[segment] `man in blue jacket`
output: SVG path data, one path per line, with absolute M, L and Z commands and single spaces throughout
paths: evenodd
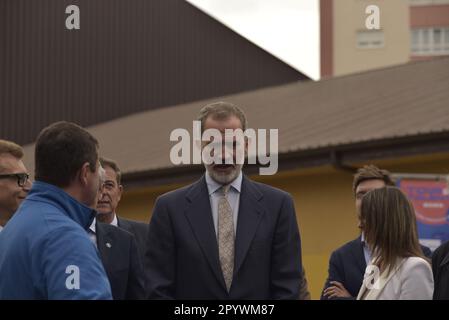
M 111 299 L 111 288 L 95 246 L 90 240 L 86 231 L 93 221 L 97 195 L 100 185 L 100 167 L 98 157 L 98 141 L 84 129 L 72 123 L 58 122 L 44 129 L 38 136 L 35 151 L 35 182 L 28 196 L 0 234 L 0 299 Z

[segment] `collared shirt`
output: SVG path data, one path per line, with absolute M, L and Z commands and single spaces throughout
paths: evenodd
M 365 260 L 367 265 L 369 265 L 371 260 L 371 253 L 369 248 L 366 242 L 364 237 L 364 233 L 362 231 L 361 236 L 361 240 L 363 248 L 364 256 Z
M 117 227 L 118 227 L 118 221 L 117 216 L 114 212 L 113 215 L 114 213 L 114 217 L 111 223 L 109 224 Z
M 96 218 L 94 218 L 94 219 L 88 230 L 89 236 L 92 241 L 95 245 L 97 245 L 96 228 Z M 110 225 L 116 226 L 116 227 L 118 226 L 118 222 L 116 214 L 114 212 L 114 217 Z
M 0 233 L 2 231 L 3 227 L 3 226 L 0 225 Z
M 96 228 L 96 219 L 95 217 L 91 225 L 90 226 L 88 231 L 89 237 L 93 243 L 97 246 Z
M 207 171 L 206 172 L 205 177 L 207 185 L 209 196 L 212 212 L 213 221 L 216 235 L 218 231 L 218 203 L 221 196 L 219 189 L 223 186 L 222 185 L 213 180 Z M 238 176 L 231 184 L 227 197 L 229 203 L 231 207 L 233 212 L 234 232 L 236 233 L 239 205 L 240 195 L 243 176 L 241 171 Z

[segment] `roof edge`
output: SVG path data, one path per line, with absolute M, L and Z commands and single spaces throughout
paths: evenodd
M 328 165 L 332 165 L 338 170 L 355 171 L 356 167 L 350 165 L 358 162 L 369 161 L 390 158 L 411 156 L 419 154 L 428 154 L 444 152 L 449 152 L 449 131 L 445 132 L 388 139 L 376 140 L 368 142 L 362 142 L 330 147 L 319 148 L 279 154 L 279 168 L 278 172 L 303 168 L 303 169 Z M 134 172 L 124 173 L 122 179 L 127 188 L 130 189 L 141 187 L 151 187 L 193 181 L 203 174 L 205 168 L 201 165 L 186 165 Z M 260 167 L 259 165 L 247 165 L 243 168 L 246 174 L 257 174 Z

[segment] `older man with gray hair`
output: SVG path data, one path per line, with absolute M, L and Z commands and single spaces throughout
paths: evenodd
M 235 136 L 231 147 L 222 145 L 221 155 L 215 158 L 214 163 L 205 164 L 205 173 L 196 183 L 163 195 L 157 199 L 149 228 L 147 245 L 146 264 L 149 297 L 157 299 L 298 299 L 302 282 L 301 246 L 293 199 L 288 193 L 261 183 L 254 182 L 242 173 L 242 164 L 236 163 L 237 155 L 237 148 L 241 147 Z M 223 142 L 226 129 L 245 131 L 247 124 L 246 116 L 240 108 L 233 104 L 225 102 L 218 102 L 207 105 L 200 111 L 198 119 L 201 123 L 202 132 L 211 128 L 220 133 Z M 205 141 L 202 146 L 203 150 L 211 143 L 215 144 L 219 141 Z M 244 149 L 247 154 L 247 142 L 244 140 Z

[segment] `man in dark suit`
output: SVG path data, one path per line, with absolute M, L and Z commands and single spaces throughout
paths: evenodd
M 240 142 L 234 140 L 233 147 L 223 146 L 219 136 L 227 129 L 246 129 L 246 119 L 241 109 L 229 103 L 219 102 L 205 106 L 200 112 L 201 130 L 216 129 L 219 133 L 214 143 L 220 142 L 221 158 L 206 166 L 206 173 L 200 180 L 190 185 L 163 195 L 157 199 L 149 229 L 146 259 L 149 298 L 154 299 L 298 299 L 302 276 L 300 238 L 293 201 L 290 194 L 263 184 L 252 181 L 241 173 L 242 164 L 236 162 L 236 149 Z M 228 157 L 232 157 L 232 165 L 223 160 Z M 208 144 L 204 141 L 203 148 Z
M 141 222 L 131 220 L 120 217 L 117 216 L 117 226 L 120 228 L 125 230 L 134 235 L 137 246 L 143 262 L 146 251 L 145 249 L 146 245 L 148 228 L 148 224 Z
M 432 268 L 434 279 L 434 287 L 433 300 L 449 300 L 449 241 L 446 241 L 435 250 L 432 256 Z M 449 188 L 449 179 L 448 181 L 447 188 Z M 449 217 L 449 210 L 447 214 Z
M 142 260 L 136 244 L 134 236 L 130 233 L 120 228 L 107 224 L 94 221 L 89 230 L 89 234 L 92 240 L 97 246 L 100 256 L 111 286 L 112 295 L 114 300 L 137 300 L 146 298 L 145 283 Z
M 433 300 L 449 300 L 449 240 L 435 250 L 432 256 L 432 267 L 434 279 L 434 287 Z
M 355 299 L 362 284 L 365 270 L 371 258 L 371 254 L 363 238 L 363 233 L 361 236 L 345 244 L 333 252 L 330 258 L 328 276 L 322 294 L 321 299 Z M 353 185 L 353 190 L 355 197 L 357 214 L 360 228 L 360 211 L 361 201 L 364 195 L 371 190 L 395 185 L 390 173 L 386 170 L 380 169 L 373 165 L 370 165 L 360 168 L 354 178 Z M 424 246 L 421 246 L 425 256 L 430 257 L 431 253 L 430 249 Z
M 117 226 L 125 230 L 134 235 L 135 239 L 142 261 L 145 254 L 145 249 L 148 227 L 146 223 L 125 219 L 117 216 L 116 211 L 123 191 L 123 187 L 121 184 L 121 172 L 117 163 L 110 159 L 100 158 L 100 162 L 104 170 L 105 181 L 104 182 L 104 186 L 99 197 L 97 208 L 97 219 L 101 222 Z

